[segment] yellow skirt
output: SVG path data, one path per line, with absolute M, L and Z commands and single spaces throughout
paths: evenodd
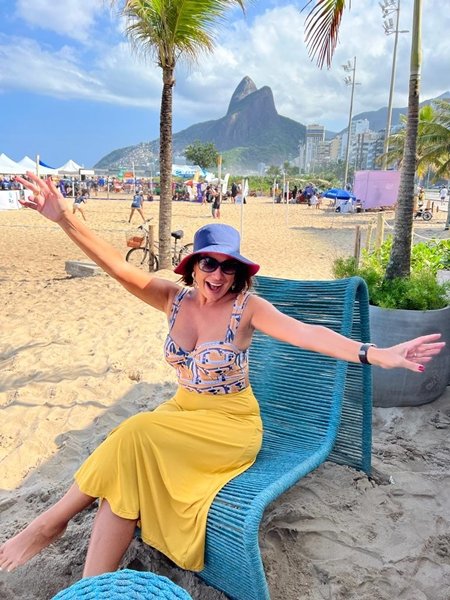
M 258 404 L 250 387 L 237 393 L 217 395 L 191 392 L 180 387 L 174 397 L 151 412 L 140 413 L 128 419 L 112 431 L 103 443 L 96 449 L 75 474 L 75 481 L 84 494 L 107 500 L 115 514 L 128 519 L 139 519 L 142 539 L 148 544 L 158 549 L 182 568 L 197 571 L 203 569 L 206 523 L 209 508 L 216 494 L 228 482 L 253 464 L 261 446 L 262 428 Z

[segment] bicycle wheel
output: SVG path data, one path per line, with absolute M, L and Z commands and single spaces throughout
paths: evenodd
M 194 247 L 193 243 L 188 243 L 181 248 L 179 253 L 177 262 L 175 266 L 176 266 L 187 256 L 193 252 Z
M 432 213 L 429 211 L 425 210 L 422 215 L 423 220 L 428 221 L 430 221 L 432 218 Z
M 134 248 L 129 250 L 126 256 L 126 261 L 135 266 L 142 268 L 147 268 L 152 271 L 157 271 L 159 267 L 158 259 L 155 254 L 149 252 L 147 248 Z

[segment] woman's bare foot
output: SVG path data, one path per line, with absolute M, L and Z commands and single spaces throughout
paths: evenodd
M 42 550 L 55 541 L 64 533 L 67 523 L 57 524 L 49 521 L 45 513 L 32 522 L 21 532 L 9 540 L 0 547 L 0 570 L 11 572 L 28 561 Z

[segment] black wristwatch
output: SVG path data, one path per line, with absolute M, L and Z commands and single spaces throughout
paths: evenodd
M 358 353 L 358 357 L 361 363 L 366 364 L 371 364 L 368 359 L 367 355 L 369 347 L 376 347 L 376 345 L 372 343 L 365 343 L 361 345 L 361 346 Z

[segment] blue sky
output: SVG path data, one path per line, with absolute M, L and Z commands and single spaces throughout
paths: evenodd
M 57 167 L 71 159 L 89 168 L 111 150 L 158 138 L 161 72 L 149 57 L 145 60 L 133 53 L 123 33 L 123 22 L 104 0 L 0 0 L 0 112 L 2 119 L 0 150 L 15 160 L 38 154 L 49 164 Z M 215 53 L 201 57 L 196 65 L 178 64 L 174 97 L 174 132 L 195 123 L 221 117 L 225 113 L 232 93 L 242 78 L 248 74 L 258 87 L 271 86 L 279 113 L 303 123 L 320 122 L 333 131 L 347 126 L 350 91 L 345 85 L 342 64 L 356 55 L 357 67 L 354 114 L 387 106 L 394 37 L 384 35 L 380 8 L 376 1 L 352 0 L 352 9 L 345 11 L 339 44 L 331 69 L 319 70 L 307 55 L 304 42 L 304 15 L 300 11 L 305 1 L 254 0 L 244 17 L 238 9 L 231 12 L 226 25 L 219 30 Z M 441 0 L 424 0 L 423 39 L 422 99 L 438 96 L 449 89 L 450 38 Z M 407 106 L 410 32 L 399 36 L 394 106 Z M 411 30 L 412 0 L 402 0 L 400 28 Z

